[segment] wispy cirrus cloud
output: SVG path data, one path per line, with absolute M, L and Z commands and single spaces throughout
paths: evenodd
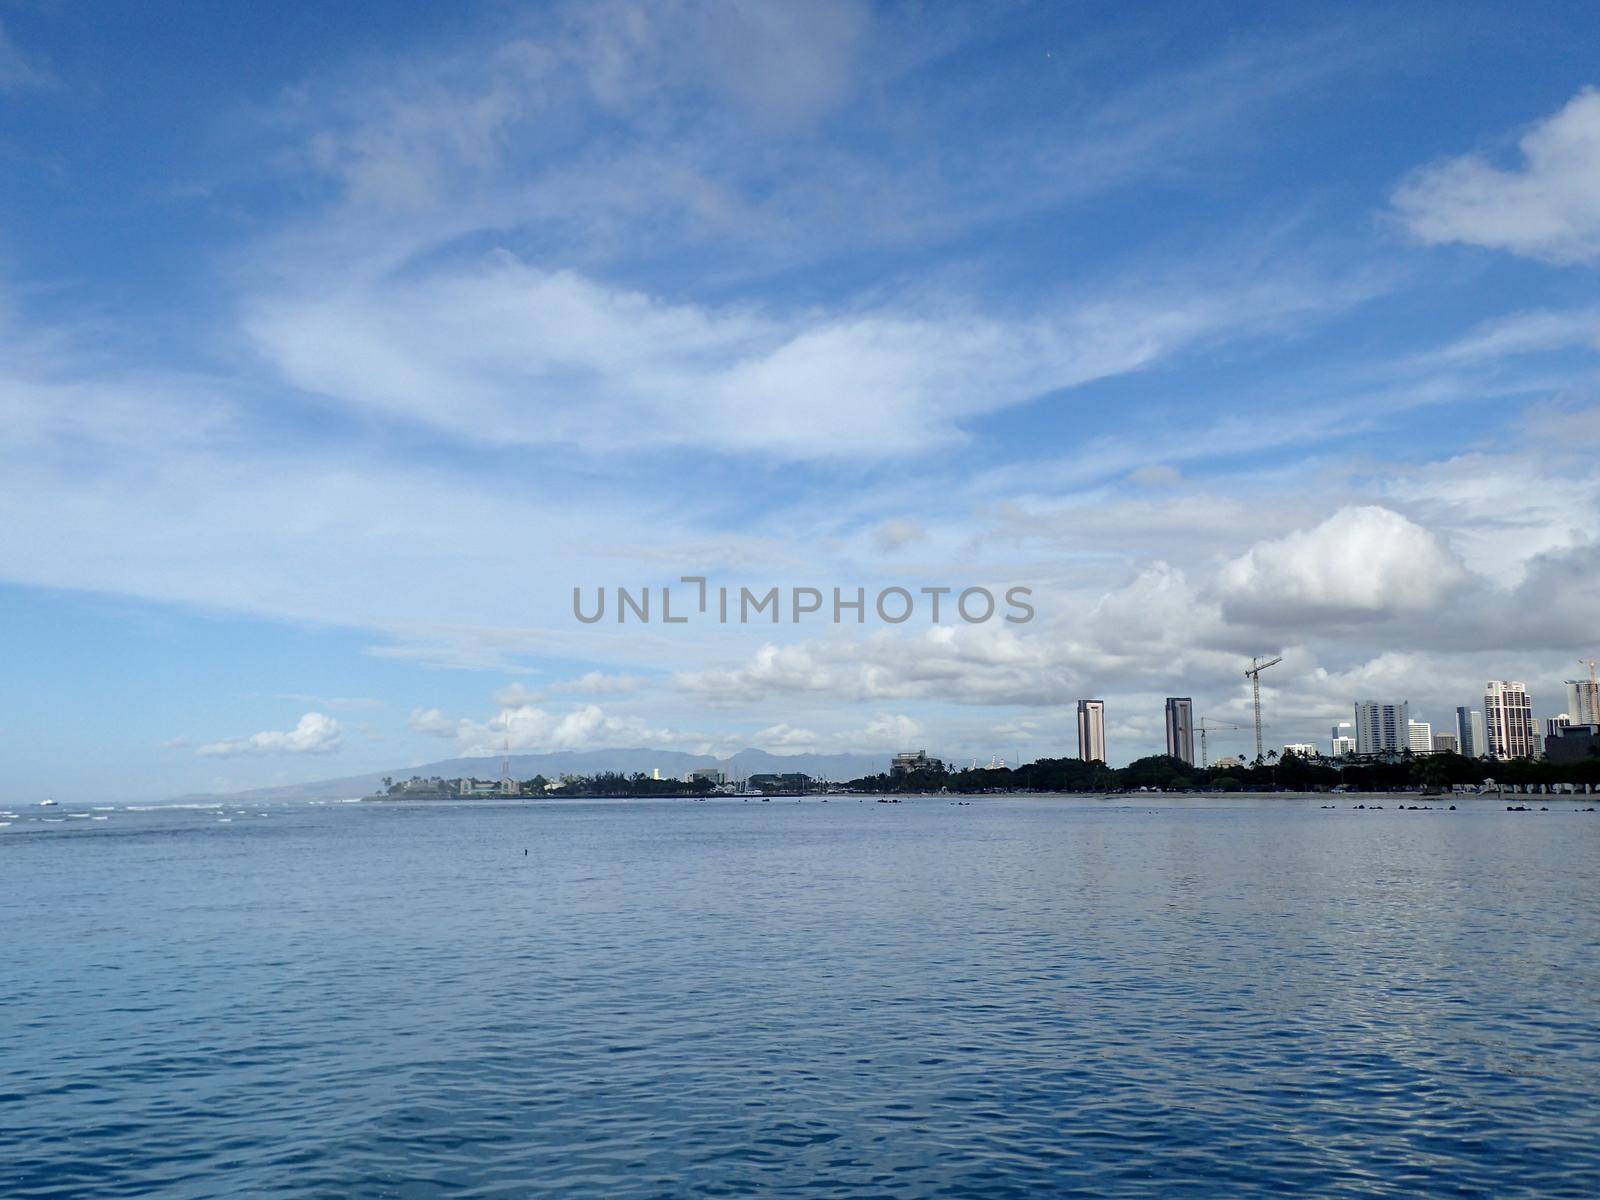
M 1261 283 L 1182 294 L 1070 297 L 1028 318 L 1003 320 L 967 303 L 907 303 L 873 311 L 835 310 L 786 315 L 748 305 L 717 309 L 608 288 L 570 272 L 547 272 L 498 253 L 474 265 L 414 282 L 390 280 L 367 289 L 268 302 L 250 320 L 255 342 L 297 386 L 365 408 L 447 430 L 463 440 L 493 444 L 569 444 L 598 452 L 645 447 L 709 446 L 728 453 L 763 451 L 800 459 L 878 458 L 948 444 L 961 438 L 965 421 L 1059 391 L 1147 368 L 1204 339 L 1250 336 L 1328 302 L 1325 296 Z
M 4 24 L 0 22 L 0 93 L 55 87 L 58 81 L 55 76 L 40 60 L 24 52 L 10 36 Z
M 1600 306 L 1586 306 L 1572 309 L 1542 309 L 1514 313 L 1482 323 L 1440 349 L 1421 356 L 1418 361 L 1422 366 L 1462 365 L 1583 348 L 1600 352 Z

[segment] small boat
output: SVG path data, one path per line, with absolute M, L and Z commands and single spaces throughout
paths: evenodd
M 40 802 L 40 807 L 53 807 L 58 806 L 58 802 L 52 798 L 48 798 Z

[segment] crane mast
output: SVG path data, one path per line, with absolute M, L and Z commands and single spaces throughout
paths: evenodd
M 1246 669 L 1245 674 L 1251 680 L 1253 696 L 1254 724 L 1256 755 L 1257 763 L 1263 759 L 1263 744 L 1259 677 L 1262 671 L 1283 661 L 1281 654 L 1265 661 L 1258 657 L 1252 657 L 1250 668 Z

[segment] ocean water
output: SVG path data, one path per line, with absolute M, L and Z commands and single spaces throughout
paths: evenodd
M 1432 811 L 1353 811 L 1351 800 L 1128 801 L 1044 799 L 759 802 L 304 804 L 142 812 L 112 800 L 18 813 L 0 832 L 0 1194 L 6 1197 L 1037 1196 L 1586 1197 L 1600 1196 L 1600 818 L 1553 797 L 1548 812 L 1510 813 L 1488 800 Z

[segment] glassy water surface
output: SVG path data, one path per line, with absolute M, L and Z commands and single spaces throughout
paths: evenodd
M 1469 800 L 1457 812 L 1322 810 L 1316 801 L 919 800 L 896 805 L 807 801 L 282 805 L 140 812 L 113 799 L 17 814 L 0 832 L 0 1193 L 8 1197 L 1025 1196 L 1600 1196 L 1600 814 L 1554 797 L 1543 814 Z

